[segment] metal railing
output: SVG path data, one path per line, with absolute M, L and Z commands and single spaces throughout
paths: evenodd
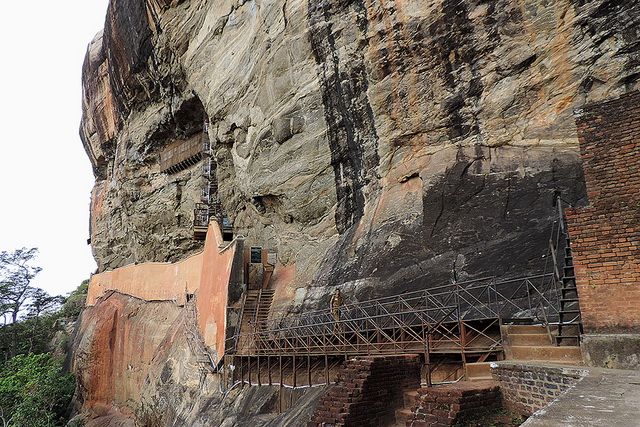
M 290 354 L 313 355 L 336 354 L 396 354 L 406 352 L 493 352 L 501 346 L 500 338 L 488 332 L 488 325 L 494 326 L 513 319 L 531 319 L 543 322 L 558 318 L 558 304 L 555 279 L 551 273 L 535 276 L 500 281 L 490 278 L 454 283 L 425 290 L 344 305 L 336 311 L 329 309 L 282 317 L 254 324 L 253 331 L 235 336 L 230 350 L 239 355 L 285 355 Z
M 211 216 L 209 205 L 201 203 L 197 203 L 194 212 L 194 221 L 193 225 L 197 227 L 207 227 Z
M 208 179 L 211 177 L 213 169 L 212 165 L 212 161 L 213 162 L 211 158 L 205 157 L 202 164 L 202 176 Z

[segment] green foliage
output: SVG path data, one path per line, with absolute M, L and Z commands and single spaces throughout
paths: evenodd
M 2 326 L 0 326 L 0 365 L 15 355 L 34 353 L 45 353 L 50 351 L 50 343 L 53 337 L 58 330 L 58 321 L 59 315 L 56 313 L 44 315 L 38 318 L 31 318 Z
M 31 286 L 31 281 L 42 269 L 31 265 L 38 250 L 22 248 L 11 252 L 0 252 L 0 427 L 51 427 L 63 425 L 75 386 L 73 377 L 62 372 L 61 360 L 48 353 L 55 347 L 56 354 L 64 354 L 60 347 L 68 337 L 65 327 L 79 315 L 84 307 L 89 281 L 84 282 L 66 298 L 50 295 L 44 290 Z
M 56 333 L 62 330 L 66 319 L 72 321 L 76 319 L 84 307 L 89 283 L 87 279 L 66 298 L 50 295 L 38 288 L 33 288 L 33 297 L 26 303 L 27 311 L 26 316 L 14 323 L 9 323 L 5 325 L 0 325 L 0 365 L 16 354 L 43 353 L 51 351 L 50 345 Z M 58 342 L 59 346 L 65 343 Z
M 10 252 L 4 251 L 0 252 L 0 316 L 10 315 L 12 322 L 15 323 L 23 307 L 32 295 L 35 289 L 29 285 L 42 268 L 36 266 L 32 266 L 31 263 L 38 253 L 38 248 L 22 248 Z
M 84 307 L 88 291 L 89 280 L 85 280 L 73 291 L 69 295 L 66 299 L 61 308 L 60 313 L 62 317 L 71 318 L 77 318 L 80 314 Z
M 5 422 L 8 426 L 17 427 L 51 427 L 64 425 L 67 412 L 74 389 L 74 380 L 71 375 L 62 373 L 61 361 L 48 354 L 17 355 L 7 362 L 0 370 L 0 410 Z

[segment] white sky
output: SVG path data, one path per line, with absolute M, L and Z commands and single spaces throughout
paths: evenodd
M 107 0 L 71 0 L 61 1 L 37 0 L 3 3 L 0 13 L 0 250 L 12 250 L 23 246 L 40 248 L 40 253 L 35 263 L 44 269 L 33 283 L 51 293 L 64 294 L 74 289 L 96 269 L 87 243 L 90 192 L 94 181 L 89 161 L 85 154 L 78 135 L 81 112 L 81 68 L 88 43 L 103 26 L 106 13 Z

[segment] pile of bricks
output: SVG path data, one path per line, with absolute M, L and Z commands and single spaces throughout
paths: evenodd
M 499 407 L 501 403 L 500 392 L 496 382 L 490 381 L 466 381 L 453 384 L 444 385 L 427 388 L 423 388 L 418 391 L 419 396 L 416 408 L 412 408 L 414 414 L 412 419 L 406 422 L 407 426 L 419 427 L 434 426 L 451 426 L 463 423 L 468 419 L 472 418 L 483 412 Z
M 368 357 L 357 358 L 347 361 L 339 374 L 337 384 L 330 389 L 317 406 L 311 421 L 307 426 L 384 426 L 394 421 L 395 409 L 402 405 L 404 391 L 413 390 L 420 388 L 420 366 L 418 356 L 408 355 L 402 356 Z
M 501 362 L 492 368 L 492 376 L 498 381 L 502 393 L 503 405 L 510 410 L 521 415 L 528 416 L 547 406 L 557 397 L 574 386 L 586 375 L 586 371 L 580 369 L 532 365 L 509 362 Z
M 640 92 L 634 92 L 611 101 L 589 105 L 577 114 L 576 122 L 587 187 L 589 207 L 566 210 L 583 321 L 586 332 L 612 332 L 640 330 L 640 318 L 636 309 L 640 303 L 640 190 Z

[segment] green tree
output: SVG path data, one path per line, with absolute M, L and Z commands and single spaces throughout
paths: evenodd
M 0 252 L 0 308 L 2 308 L 2 315 L 10 314 L 12 323 L 16 322 L 23 307 L 34 291 L 30 285 L 35 276 L 41 271 L 41 267 L 32 266 L 31 263 L 37 254 L 38 248 L 21 248 L 11 252 L 5 251 Z
M 81 312 L 84 308 L 88 291 L 89 280 L 84 280 L 78 287 L 67 296 L 60 310 L 61 316 L 68 318 L 77 318 Z
M 52 427 L 64 425 L 65 420 L 74 389 L 74 380 L 71 375 L 62 373 L 62 362 L 48 354 L 31 354 L 16 356 L 3 365 L 0 371 L 0 414 L 5 427 Z
M 51 312 L 57 309 L 65 302 L 65 298 L 61 296 L 52 296 L 42 289 L 38 288 L 33 288 L 30 292 L 30 297 L 27 303 L 27 317 L 32 318 L 39 318 L 41 314 Z

